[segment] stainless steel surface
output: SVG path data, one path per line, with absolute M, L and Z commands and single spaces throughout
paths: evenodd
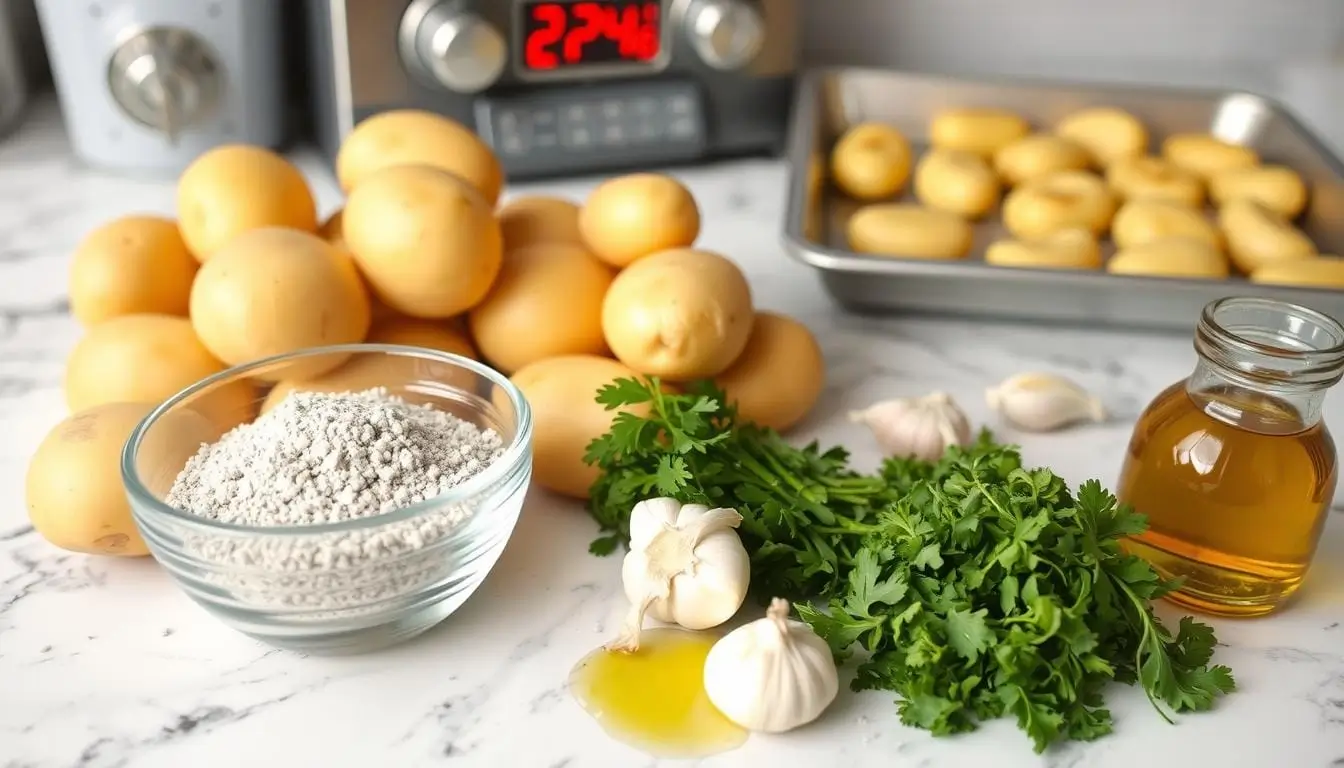
M 982 262 L 983 248 L 1003 234 L 996 214 L 976 226 L 973 255 L 963 261 L 931 261 L 864 255 L 848 250 L 843 225 L 858 206 L 835 191 L 825 180 L 829 152 L 839 133 L 863 119 L 882 121 L 900 128 L 920 151 L 926 142 L 929 118 L 940 109 L 955 106 L 999 107 L 1015 111 L 1039 127 L 1048 127 L 1067 114 L 1082 107 L 1107 105 L 1129 110 L 1145 122 L 1156 142 L 1174 132 L 1202 131 L 1255 147 L 1267 162 L 1282 163 L 1298 170 L 1310 186 L 1311 200 L 1299 224 L 1324 253 L 1344 254 L 1344 164 L 1279 104 L 1253 94 L 1114 86 L 1081 86 L 1044 82 L 938 77 L 863 68 L 812 69 L 799 79 L 787 151 L 792 164 L 783 244 L 792 256 L 818 269 L 826 289 L 840 304 L 858 311 L 915 311 L 1139 328 L 1190 330 L 1206 302 L 1228 295 L 1268 296 L 1299 303 L 1344 319 L 1344 291 L 1259 285 L 1237 278 L 1221 281 L 1112 276 L 1101 272 L 993 267 Z
M 460 3 L 440 0 L 415 0 L 407 9 L 402 19 L 399 36 L 403 60 L 411 71 L 429 75 L 435 83 L 458 93 L 475 93 L 494 85 L 508 63 L 508 45 L 494 25 L 475 14 L 463 10 Z
M 17 124 L 27 107 L 29 95 L 28 78 L 24 66 L 18 29 L 17 7 L 12 0 L 0 4 L 0 135 L 5 134 Z
M 117 47 L 110 57 L 107 69 L 108 87 L 116 103 L 124 113 L 139 124 L 161 132 L 171 144 L 175 144 L 182 132 L 210 118 L 218 106 L 223 79 L 217 57 L 200 37 L 185 29 L 166 27 L 153 27 L 135 34 Z
M 741 0 L 695 0 L 688 12 L 686 21 L 691 41 L 703 61 L 716 69 L 727 70 L 737 69 L 749 63 L 760 51 L 764 44 L 764 23 L 757 8 L 749 2 Z

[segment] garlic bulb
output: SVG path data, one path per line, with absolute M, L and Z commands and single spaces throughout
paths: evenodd
M 849 413 L 851 422 L 863 423 L 871 429 L 877 441 L 888 456 L 910 457 L 931 461 L 939 460 L 950 445 L 967 445 L 971 440 L 971 425 L 963 413 L 947 393 L 935 392 L 924 397 L 895 399 L 877 403 L 864 410 Z
M 986 400 L 989 407 L 1003 416 L 1006 420 L 1022 429 L 1030 431 L 1050 431 L 1083 421 L 1101 422 L 1107 418 L 1106 410 L 1100 400 L 1072 381 L 1056 375 L 1044 373 L 1024 373 L 1010 377 L 986 392 Z
M 740 627 L 719 640 L 710 650 L 704 665 L 704 687 L 709 699 L 719 711 L 732 721 L 749 730 L 776 733 L 793 729 L 815 720 L 834 701 L 839 689 L 837 669 L 830 648 L 808 625 L 788 619 L 789 602 L 776 597 L 768 608 L 766 617 Z
M 721 625 L 736 613 L 745 598 L 750 580 L 749 557 L 735 530 L 743 517 L 733 509 L 708 507 L 700 504 L 683 504 L 671 498 L 658 498 L 639 502 L 630 513 L 630 549 L 622 564 L 623 587 L 632 606 L 618 639 L 607 645 L 608 649 L 628 652 L 638 650 L 640 633 L 645 616 L 693 630 L 702 630 Z

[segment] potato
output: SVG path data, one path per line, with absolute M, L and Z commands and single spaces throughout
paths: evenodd
M 1015 188 L 1004 200 L 1002 216 L 1005 227 L 1018 238 L 1028 240 L 1039 239 L 1056 231 L 1081 227 L 1099 236 L 1105 232 L 1116 209 L 1116 200 L 1102 179 L 1091 173 L 1080 171 L 1062 171 L 1032 180 Z
M 780 431 L 788 430 L 804 418 L 820 397 L 825 384 L 825 365 L 821 350 L 811 331 L 797 320 L 771 312 L 757 312 L 747 344 L 743 352 L 729 368 L 714 378 L 716 384 L 737 407 L 739 418 Z
M 1112 237 L 1118 248 L 1124 249 L 1167 237 L 1184 236 L 1203 240 L 1219 250 L 1223 247 L 1223 239 L 1217 227 L 1202 211 L 1179 204 L 1150 200 L 1136 200 L 1127 203 L 1120 208 L 1111 224 Z
M 941 111 L 932 118 L 929 129 L 929 141 L 933 148 L 971 152 L 989 160 L 1001 149 L 1026 136 L 1030 131 L 1030 126 L 1023 118 L 1006 110 L 990 108 L 954 108 Z
M 1310 258 L 1317 255 L 1315 244 L 1288 220 L 1257 202 L 1244 198 L 1230 200 L 1219 212 L 1219 224 L 1227 242 L 1228 252 L 1237 268 L 1248 274 L 1263 266 L 1271 263 Z
M 637 173 L 611 179 L 601 184 L 589 195 L 579 212 L 578 224 L 583 242 L 593 254 L 612 266 L 623 268 L 653 253 L 665 250 L 690 246 L 698 236 L 700 229 L 700 212 L 692 195 L 680 182 L 666 175 L 650 173 Z
M 609 411 L 595 401 L 597 390 L 620 378 L 639 378 L 635 371 L 614 360 L 590 355 L 576 355 L 549 358 L 532 363 L 517 371 L 511 379 L 531 406 L 534 429 L 533 438 L 533 477 L 538 484 L 551 491 L 578 499 L 587 499 L 589 489 L 598 476 L 598 469 L 584 463 L 583 457 L 590 441 L 608 432 L 618 410 Z M 648 407 L 642 405 L 619 409 L 643 416 L 648 414 Z
M 904 203 L 868 204 L 850 216 L 847 226 L 847 236 L 851 248 L 857 252 L 877 255 L 929 259 L 961 259 L 967 255 L 973 244 L 973 231 L 969 223 L 953 214 Z
M 317 214 L 314 198 L 301 172 L 281 156 L 259 146 L 226 145 L 205 152 L 189 165 L 178 180 L 177 201 L 179 224 L 184 241 L 198 261 L 204 262 L 240 234 L 260 228 L 284 227 L 313 233 L 317 228 Z
M 360 122 L 343 141 L 336 158 L 336 171 L 341 188 L 348 194 L 374 174 L 392 166 L 421 165 L 433 167 L 452 174 L 476 190 L 492 210 L 503 186 L 503 169 L 490 148 L 468 128 L 448 118 L 421 110 L 391 110 L 367 118 Z
M 1119 251 L 1107 262 L 1107 271 L 1113 274 L 1126 275 L 1139 275 L 1176 278 L 1192 278 L 1225 279 L 1229 274 L 1227 259 L 1221 252 L 1202 239 L 1185 237 L 1170 237 L 1163 239 L 1149 241 L 1141 245 Z
M 523 196 L 510 201 L 498 211 L 496 218 L 500 221 L 504 252 L 542 243 L 582 244 L 579 223 L 580 207 L 574 203 L 561 198 L 541 196 Z
M 337 247 L 346 248 L 343 229 L 343 209 L 338 209 L 325 220 L 319 228 L 317 234 L 329 243 Z
M 978 155 L 963 151 L 935 149 L 924 155 L 916 167 L 914 185 L 916 196 L 927 207 L 972 219 L 980 218 L 992 210 L 999 200 L 1000 188 L 998 179 L 988 163 Z
M 484 357 L 498 370 L 509 374 L 534 361 L 548 357 L 578 354 L 606 355 L 608 351 L 602 328 L 602 303 L 615 277 L 615 271 L 580 246 L 557 243 L 535 245 L 506 253 L 502 272 L 485 300 L 471 310 L 468 316 L 471 332 Z
M 713 252 L 690 249 L 674 249 L 654 254 L 628 267 L 615 278 L 602 304 L 601 323 L 607 344 L 618 359 L 632 370 L 674 381 L 711 377 L 722 372 L 740 356 L 749 338 L 755 314 L 749 286 L 740 269 L 733 262 Z
M 142 313 L 186 316 L 190 290 L 198 265 L 188 250 L 174 221 L 156 216 L 125 216 L 95 229 L 82 240 L 74 254 L 70 273 L 69 298 L 72 313 L 77 321 L 87 327 L 117 316 Z
M 986 250 L 984 258 L 987 263 L 997 266 L 1042 268 L 1047 269 L 1099 269 L 1102 264 L 1102 254 L 1096 237 L 1088 229 L 1073 228 L 1056 231 L 1037 240 L 1028 241 L 1007 239 L 994 242 Z
M 347 199 L 343 220 L 345 238 L 365 280 L 379 300 L 401 314 L 430 319 L 448 318 L 465 312 L 483 299 L 500 271 L 502 260 L 502 237 L 499 224 L 487 202 L 469 186 L 447 172 L 426 166 L 393 166 L 366 177 Z
M 838 140 L 832 150 L 830 161 L 830 172 L 835 185 L 845 194 L 858 200 L 870 201 L 887 199 L 899 195 L 909 179 L 912 162 L 912 151 L 908 139 L 896 128 L 881 123 L 869 122 L 852 126 Z
M 477 360 L 477 353 L 469 337 L 450 322 L 391 316 L 373 323 L 366 338 L 366 343 L 400 345 L 421 347 L 450 353 Z
M 1206 181 L 1224 171 L 1254 167 L 1260 163 L 1258 155 L 1252 148 L 1223 141 L 1209 134 L 1192 133 L 1170 135 L 1162 144 L 1162 154 L 1170 163 L 1191 173 Z
M 231 242 L 202 267 L 193 286 L 190 303 L 191 323 L 201 341 L 213 355 L 231 366 L 315 346 L 363 342 L 370 325 L 370 305 L 353 262 L 347 252 L 332 246 L 313 234 L 273 227 L 249 232 Z M 339 358 L 318 358 L 296 363 L 289 375 L 311 377 L 334 365 Z
M 1087 169 L 1091 161 L 1089 151 L 1081 145 L 1064 137 L 1048 134 L 1033 134 L 1008 144 L 995 153 L 993 162 L 996 172 L 1011 186 L 1059 171 Z
M 1243 198 L 1253 200 L 1287 219 L 1292 219 L 1300 215 L 1307 203 L 1307 188 L 1301 176 L 1290 168 L 1278 164 L 1247 168 L 1235 168 L 1214 174 L 1209 181 L 1210 196 L 1218 205 L 1224 205 L 1232 200 Z
M 1320 256 L 1314 258 L 1293 260 L 1270 263 L 1256 269 L 1250 275 L 1250 281 L 1256 283 L 1313 287 L 1344 288 L 1344 260 L 1336 256 Z
M 1150 200 L 1184 205 L 1194 208 L 1200 208 L 1204 202 L 1204 184 L 1199 177 L 1157 157 L 1144 156 L 1117 160 L 1108 167 L 1106 176 L 1108 184 L 1121 197 L 1128 200 Z
M 1148 150 L 1149 138 L 1147 129 L 1137 117 L 1121 109 L 1103 106 L 1083 109 L 1068 115 L 1057 123 L 1054 130 L 1055 134 L 1080 144 L 1087 149 L 1095 165 L 1105 168 L 1116 162 L 1141 156 Z

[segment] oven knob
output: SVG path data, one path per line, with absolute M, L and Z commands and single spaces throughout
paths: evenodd
M 412 66 L 425 72 L 444 87 L 459 93 L 474 93 L 488 88 L 499 78 L 507 63 L 507 47 L 504 38 L 494 26 L 474 13 L 462 11 L 457 2 L 444 2 L 431 5 L 413 3 L 403 18 L 402 54 Z
M 216 59 L 203 40 L 188 30 L 165 27 L 155 27 L 143 31 L 126 40 L 112 53 L 107 70 L 108 88 L 116 104 L 134 121 L 164 134 L 170 143 L 175 143 L 181 134 L 210 115 L 218 103 L 222 86 L 222 78 Z
M 765 23 L 755 3 L 744 0 L 698 0 L 690 9 L 687 17 L 688 33 L 692 45 L 704 62 L 717 69 L 727 70 L 740 68 L 755 58 L 764 45 Z

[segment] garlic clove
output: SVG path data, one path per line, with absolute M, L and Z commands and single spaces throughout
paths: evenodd
M 916 458 L 929 461 L 939 460 L 950 445 L 967 445 L 972 438 L 970 422 L 951 396 L 943 392 L 935 392 L 919 398 L 900 398 L 879 402 L 863 410 L 850 412 L 849 420 L 869 427 L 879 445 L 887 456 Z
M 1055 430 L 1084 421 L 1103 422 L 1108 417 L 1106 409 L 1100 400 L 1075 383 L 1061 376 L 1045 373 L 1024 373 L 1009 377 L 995 387 L 986 390 L 986 404 L 1015 426 L 1028 431 L 1043 432 Z

